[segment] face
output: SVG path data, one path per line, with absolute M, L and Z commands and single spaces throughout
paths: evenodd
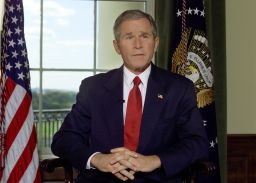
M 158 46 L 159 41 L 158 37 L 154 37 L 153 33 L 153 29 L 149 21 L 145 18 L 134 20 L 127 20 L 121 23 L 119 30 L 119 34 L 120 36 L 118 40 L 114 40 L 113 42 L 116 52 L 121 55 L 125 65 L 132 73 L 138 74 L 144 71 L 150 64 L 152 58 Z

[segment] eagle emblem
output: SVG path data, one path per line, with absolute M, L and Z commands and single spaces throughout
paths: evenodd
M 211 65 L 210 50 L 209 52 L 208 42 L 206 37 L 205 32 L 198 30 L 191 31 L 191 28 L 189 28 L 182 34 L 182 38 L 172 57 L 172 71 L 179 74 L 183 75 L 188 78 L 194 83 L 196 92 L 197 100 L 197 104 L 200 109 L 212 103 L 214 100 L 213 83 L 214 85 L 212 70 Z M 184 48 L 188 48 L 184 51 Z

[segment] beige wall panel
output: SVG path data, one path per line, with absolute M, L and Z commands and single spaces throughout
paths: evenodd
M 227 67 L 227 128 L 228 134 L 255 134 L 256 132 L 256 68 L 256 14 L 255 10 L 256 4 L 256 0 L 226 0 L 226 23 Z

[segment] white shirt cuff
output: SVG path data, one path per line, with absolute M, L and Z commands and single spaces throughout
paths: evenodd
M 99 153 L 101 152 L 96 152 L 94 153 L 89 157 L 86 165 L 86 169 L 96 169 L 93 167 L 91 167 L 91 160 L 94 155 Z

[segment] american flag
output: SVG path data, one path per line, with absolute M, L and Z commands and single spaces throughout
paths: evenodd
M 0 159 L 4 166 L 0 171 L 0 182 L 3 183 L 7 182 L 10 183 L 25 182 L 23 183 L 41 182 L 39 170 L 39 160 L 36 142 L 36 133 L 34 123 L 34 119 L 32 107 L 32 96 L 30 86 L 29 64 L 27 57 L 27 51 L 25 43 L 24 30 L 24 20 L 22 0 L 5 0 L 4 6 L 3 30 L 1 36 L 1 88 L 0 123 L 1 131 L 5 136 L 1 135 L 3 141 L 4 137 L 5 142 L 1 147 L 1 154 L 5 154 Z

